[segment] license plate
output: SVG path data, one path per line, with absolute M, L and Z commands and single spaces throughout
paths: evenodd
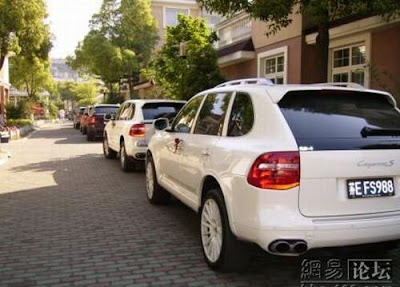
M 349 199 L 362 198 L 378 197 L 389 196 L 395 196 L 395 191 L 394 182 L 392 178 L 381 178 L 379 179 L 357 179 L 347 180 L 347 184 L 348 196 Z

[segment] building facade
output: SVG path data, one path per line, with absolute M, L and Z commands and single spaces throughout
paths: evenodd
M 380 16 L 376 16 L 359 19 L 354 19 L 333 25 L 329 32 L 330 38 L 328 62 L 328 71 L 323 71 L 318 58 L 316 43 L 317 32 L 313 32 L 313 26 L 300 14 L 292 15 L 292 24 L 275 34 L 267 36 L 268 28 L 267 23 L 251 19 L 246 13 L 242 13 L 215 26 L 220 39 L 217 47 L 219 56 L 219 65 L 224 76 L 229 80 L 252 77 L 263 77 L 271 79 L 274 83 L 281 84 L 317 83 L 326 81 L 323 75 L 328 74 L 327 82 L 355 82 L 365 87 L 389 91 L 400 101 L 400 52 L 400 17 L 389 21 Z

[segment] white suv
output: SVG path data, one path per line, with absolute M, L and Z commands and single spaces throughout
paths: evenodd
M 354 245 L 395 240 L 400 239 L 400 112 L 393 97 L 389 93 L 361 88 L 330 85 L 286 85 L 260 84 L 255 80 L 253 84 L 236 82 L 202 92 L 191 99 L 179 113 L 170 127 L 156 132 L 149 143 L 146 166 L 146 183 L 148 200 L 154 204 L 167 202 L 171 194 L 201 215 L 200 225 L 201 239 L 205 259 L 211 268 L 226 271 L 243 269 L 248 261 L 247 242 L 255 243 L 268 252 L 279 255 L 299 255 L 313 248 Z M 162 129 L 166 122 L 161 119 L 155 121 L 155 129 Z
M 140 167 L 144 162 L 148 141 L 154 132 L 152 122 L 156 119 L 161 117 L 170 119 L 174 118 L 186 102 L 184 101 L 160 100 L 128 100 L 121 105 L 115 117 L 110 114 L 105 117 L 109 120 L 104 129 L 103 146 L 104 157 L 111 159 L 119 156 L 121 170 L 126 171 Z

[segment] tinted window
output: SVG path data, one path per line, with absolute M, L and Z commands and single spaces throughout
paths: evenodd
M 144 120 L 153 120 L 159 118 L 164 118 L 173 119 L 177 114 L 182 107 L 183 107 L 184 103 L 146 103 L 142 108 L 143 112 Z
M 393 135 L 376 136 L 376 135 L 365 136 L 362 131 L 369 128 L 374 129 L 392 130 L 400 128 L 400 114 L 390 103 L 386 97 L 382 95 L 364 92 L 332 91 L 301 91 L 297 92 L 290 92 L 278 103 L 300 147 L 310 147 L 321 150 L 338 149 L 358 149 L 381 148 L 400 148 L 400 137 Z
M 132 119 L 134 114 L 135 106 L 134 104 L 128 104 L 121 112 L 120 117 L 119 115 L 119 120 L 128 120 Z
M 196 134 L 219 135 L 221 134 L 225 117 L 226 112 L 229 104 L 230 97 L 231 95 L 227 93 L 221 93 L 217 94 L 209 94 L 205 100 L 199 115 L 194 132 Z
M 191 100 L 181 111 L 176 118 L 174 122 L 172 130 L 177 132 L 184 133 L 190 133 L 190 131 L 194 123 L 195 118 L 197 113 L 197 111 L 202 101 L 203 97 L 204 96 L 198 96 Z
M 252 102 L 248 94 L 241 93 L 236 94 L 229 121 L 227 135 L 232 137 L 241 136 L 246 134 L 252 129 L 254 120 L 254 114 Z
M 97 106 L 99 107 L 95 107 L 95 110 L 96 114 L 103 114 L 114 113 L 115 115 L 116 111 L 117 113 L 118 107 L 114 106 Z

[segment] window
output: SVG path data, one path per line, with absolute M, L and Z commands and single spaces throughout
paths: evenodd
M 267 51 L 259 54 L 258 57 L 258 77 L 264 77 L 271 80 L 275 84 L 287 84 L 287 58 L 288 46 L 283 47 Z
M 117 106 L 99 106 L 94 108 L 96 109 L 95 110 L 96 114 L 115 114 L 117 112 L 118 108 Z
M 235 97 L 229 121 L 227 136 L 235 137 L 244 135 L 248 133 L 252 129 L 254 120 L 254 114 L 252 102 L 249 95 L 242 93 L 238 93 Z
M 228 107 L 231 95 L 230 93 L 220 93 L 218 94 L 212 94 L 208 95 L 203 105 L 198 119 L 196 125 L 194 132 L 196 134 L 216 135 L 220 135 L 222 131 L 226 112 Z
M 180 14 L 189 15 L 189 9 L 183 8 L 165 8 L 164 19 L 164 27 L 171 26 L 176 26 L 178 23 L 178 15 Z
M 384 95 L 367 92 L 339 91 L 332 90 L 330 91 L 295 91 L 287 93 L 278 104 L 287 122 L 291 129 L 299 147 L 311 147 L 315 150 L 343 150 L 366 149 L 400 149 L 400 138 L 391 136 L 390 134 L 378 136 L 363 136 L 363 130 L 368 129 L 383 131 L 397 130 L 400 125 L 400 113 L 394 107 L 390 100 Z
M 134 104 L 129 104 L 131 103 L 124 105 L 123 105 L 119 111 L 118 111 L 116 119 L 119 120 L 128 120 L 132 119 L 134 112 L 134 108 L 135 108 Z
M 203 97 L 204 96 L 198 96 L 193 99 L 186 105 L 183 108 L 179 113 L 175 119 L 172 129 L 173 131 L 181 133 L 190 133 L 192 127 L 197 113 L 197 111 L 202 101 Z
M 279 55 L 279 56 L 268 58 L 265 61 L 265 77 L 271 80 L 273 83 L 278 84 L 283 84 L 284 82 L 284 57 L 283 55 Z
M 340 48 L 332 50 L 332 82 L 353 82 L 365 86 L 366 82 L 365 80 L 366 66 L 366 46 L 363 44 L 354 45 Z
M 184 104 L 182 103 L 167 103 L 163 102 L 165 103 L 151 103 L 145 104 L 142 108 L 144 120 L 153 120 L 159 118 L 164 118 L 173 119 Z

